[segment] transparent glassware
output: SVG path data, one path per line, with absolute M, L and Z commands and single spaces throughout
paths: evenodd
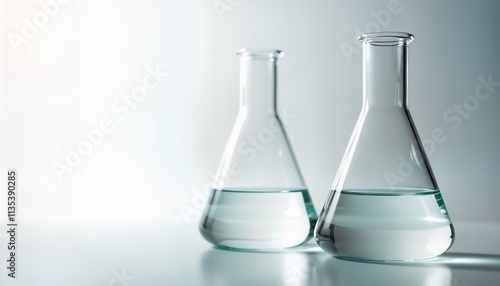
M 421 260 L 434 257 L 443 253 L 452 245 L 454 238 L 454 230 L 442 197 L 408 108 L 407 88 L 408 44 L 415 38 L 412 34 L 397 32 L 381 32 L 361 35 L 359 39 L 363 47 L 363 106 L 334 182 L 320 215 L 315 231 L 316 242 L 325 251 L 344 258 L 358 260 L 391 261 Z
M 216 176 L 212 193 L 199 225 L 200 232 L 206 240 L 219 247 L 241 250 L 255 250 L 278 249 L 297 246 L 312 238 L 317 216 L 285 131 L 284 126 L 290 119 L 284 110 L 283 121 L 277 113 L 276 79 L 278 59 L 283 56 L 283 52 L 278 50 L 258 49 L 242 49 L 237 54 L 240 60 L 240 101 L 239 112 L 224 153 Z

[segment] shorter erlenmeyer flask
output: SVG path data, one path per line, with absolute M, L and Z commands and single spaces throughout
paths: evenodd
M 407 33 L 389 32 L 362 34 L 359 38 L 363 46 L 363 106 L 356 125 L 330 193 L 321 212 L 315 231 L 316 241 L 322 249 L 337 256 L 351 259 L 384 261 L 391 260 L 415 260 L 431 258 L 443 253 L 453 244 L 454 232 L 448 213 L 409 111 L 407 99 L 407 61 L 408 45 L 413 39 L 413 35 Z
M 317 220 L 317 216 L 290 145 L 283 124 L 276 109 L 276 65 L 283 52 L 276 50 L 244 49 L 237 52 L 240 59 L 240 103 L 239 112 L 216 176 L 212 193 L 200 223 L 200 232 L 206 240 L 219 247 L 244 250 L 260 250 L 286 248 L 300 245 L 312 237 L 312 231 Z

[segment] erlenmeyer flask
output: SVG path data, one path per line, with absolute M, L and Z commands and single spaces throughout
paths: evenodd
M 239 112 L 219 167 L 211 196 L 200 223 L 200 231 L 204 238 L 216 246 L 241 250 L 276 249 L 296 246 L 310 240 L 317 217 L 308 192 L 299 169 L 283 126 L 287 121 L 279 118 L 276 108 L 276 65 L 283 52 L 278 50 L 242 49 L 237 54 L 240 59 L 240 103 Z
M 415 260 L 431 258 L 444 253 L 451 245 L 454 238 L 454 230 L 427 158 L 408 109 L 407 94 L 407 61 L 408 45 L 414 38 L 412 34 L 396 32 L 382 32 L 361 35 L 359 39 L 363 47 L 363 106 L 334 183 L 320 215 L 315 231 L 315 239 L 322 249 L 337 256 L 353 259 L 366 260 Z

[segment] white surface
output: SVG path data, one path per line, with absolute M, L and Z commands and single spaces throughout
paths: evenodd
M 19 234 L 18 279 L 6 279 L 5 267 L 0 268 L 1 285 L 46 286 L 130 285 L 206 285 L 210 286 L 245 285 L 277 286 L 282 285 L 361 285 L 409 285 L 470 286 L 497 285 L 500 278 L 500 224 L 457 225 L 457 239 L 455 245 L 444 256 L 424 262 L 385 264 L 373 264 L 345 261 L 334 258 L 319 249 L 313 242 L 294 250 L 264 253 L 238 252 L 215 249 L 201 238 L 195 224 L 128 223 L 55 224 L 21 224 Z M 1 251 L 1 260 L 5 261 L 6 240 L 2 236 Z M 123 271 L 129 279 L 122 282 L 115 278 Z
M 389 1 L 238 1 L 220 0 L 234 5 L 222 18 L 214 8 L 214 1 L 114 0 L 72 0 L 60 5 L 54 16 L 16 51 L 9 40 L 9 33 L 22 34 L 24 22 L 45 11 L 37 1 L 3 0 L 0 7 L 0 171 L 15 168 L 19 171 L 19 286 L 113 285 L 114 272 L 124 269 L 136 278 L 127 285 L 258 285 L 257 279 L 263 279 L 261 285 L 310 285 L 314 284 L 363 285 L 359 280 L 394 279 L 384 284 L 403 285 L 409 271 L 421 285 L 446 285 L 442 279 L 454 285 L 495 285 L 500 268 L 480 261 L 498 262 L 499 224 L 477 224 L 486 221 L 498 223 L 500 140 L 498 129 L 500 101 L 500 89 L 496 85 L 490 96 L 458 123 L 443 121 L 443 114 L 473 97 L 482 77 L 500 81 L 498 1 L 418 1 L 400 0 L 400 6 L 380 28 L 412 32 L 417 37 L 411 45 L 409 71 L 409 93 L 412 115 L 422 138 L 431 140 L 434 129 L 442 128 L 447 140 L 434 143 L 429 156 L 450 215 L 457 228 L 457 240 L 451 251 L 470 254 L 448 257 L 448 262 L 418 266 L 405 265 L 394 267 L 358 264 L 336 260 L 321 252 L 258 254 L 225 252 L 211 249 L 202 239 L 194 225 L 181 222 L 196 220 L 201 210 L 236 116 L 238 104 L 238 62 L 235 52 L 242 47 L 281 48 L 287 53 L 280 63 L 278 90 L 280 107 L 297 116 L 286 128 L 317 211 L 322 208 L 361 107 L 361 55 L 354 39 L 356 35 L 377 24 L 375 16 L 388 9 Z M 64 162 L 70 148 L 86 140 L 85 132 L 97 128 L 106 117 L 116 125 L 87 156 L 59 181 L 52 167 L 52 162 Z M 155 68 L 169 75 L 126 115 L 111 110 L 116 102 L 124 105 L 122 96 L 142 86 L 145 77 Z M 347 58 L 340 48 L 344 43 L 353 46 L 356 52 Z M 1 232 L 1 255 L 5 259 L 5 232 Z M 5 195 L 0 197 L 0 214 L 6 214 Z M 0 268 L 0 285 L 4 285 L 6 268 Z M 498 255 L 485 260 L 476 253 L 489 253 Z M 462 221 L 472 222 L 468 228 L 459 226 Z M 182 221 L 178 224 L 159 223 L 163 221 Z

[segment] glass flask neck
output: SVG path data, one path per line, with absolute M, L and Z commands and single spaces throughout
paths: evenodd
M 243 49 L 238 52 L 240 59 L 240 112 L 244 112 L 247 114 L 264 114 L 276 115 L 276 94 L 277 62 L 279 57 L 283 56 L 283 52 L 276 50 L 255 50 Z
M 408 51 L 408 44 L 413 39 L 413 35 L 404 33 L 395 34 L 393 33 L 374 33 L 363 35 L 359 38 L 363 46 L 363 102 L 365 108 L 386 108 L 390 107 L 397 108 L 407 108 L 407 73 Z

